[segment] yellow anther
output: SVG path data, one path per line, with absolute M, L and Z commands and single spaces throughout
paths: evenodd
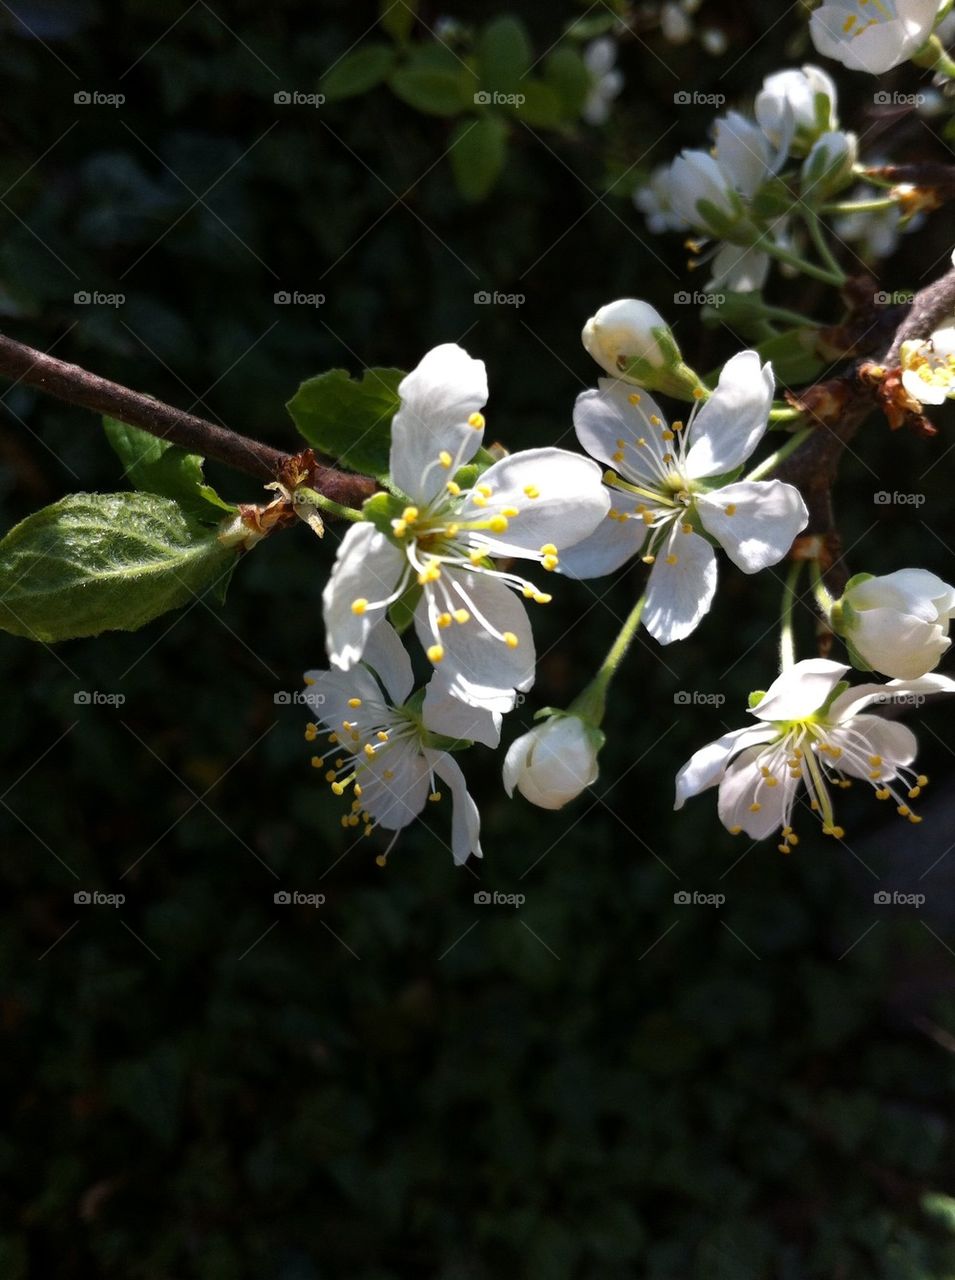
M 473 412 L 468 419 L 468 423 L 474 430 L 482 430 L 485 425 L 485 417 L 479 412 Z
M 732 516 L 736 514 L 737 506 L 733 503 L 729 503 L 724 509 L 725 514 L 728 516 Z
M 383 771 L 382 778 L 386 781 L 392 781 L 395 775 L 393 770 L 387 769 Z
M 324 767 L 324 758 L 319 756 L 313 756 L 310 760 L 311 767 L 318 769 Z
M 541 562 L 543 569 L 549 572 L 554 571 L 558 567 L 559 561 L 557 555 L 545 555 Z
M 362 795 L 362 789 L 359 783 L 355 783 L 353 789 L 353 793 L 357 799 L 359 797 Z
M 923 774 L 918 776 L 916 780 L 917 785 L 921 787 L 928 786 L 929 780 L 927 776 Z
M 412 524 L 419 518 L 419 509 L 415 506 L 407 506 L 402 513 L 402 517 L 406 522 L 408 524 Z
M 684 425 L 683 421 L 676 420 L 671 423 L 671 430 L 675 432 L 679 432 L 683 429 Z
M 329 744 L 333 745 L 337 745 L 339 742 L 338 736 L 334 733 L 330 733 L 328 736 L 328 740 Z
M 398 537 L 403 537 L 407 530 L 407 522 L 403 519 L 393 519 L 391 523 L 394 534 Z
M 671 553 L 666 556 L 666 563 L 672 566 L 678 564 L 678 555 Z
M 357 814 L 349 814 L 347 820 L 349 827 L 357 827 L 359 824 L 359 818 Z
M 446 528 L 446 533 L 449 538 L 455 538 L 460 531 L 460 525 L 456 523 L 451 523 Z
M 388 731 L 383 730 L 379 730 L 376 734 L 377 740 L 383 743 L 389 741 L 389 735 Z
M 499 514 L 492 517 L 489 522 L 489 526 L 492 532 L 497 533 L 502 533 L 506 531 L 508 527 L 508 519 L 504 514 Z
M 366 757 L 370 759 L 374 757 L 376 748 L 370 743 L 365 743 L 363 747 L 363 751 Z
M 873 767 L 880 766 L 883 762 L 883 758 L 879 755 L 869 755 L 869 762 Z
M 481 564 L 485 557 L 484 549 L 476 548 L 470 551 L 468 557 L 470 562 L 475 565 Z
M 459 496 L 461 492 L 461 488 L 454 480 L 448 481 L 446 486 L 447 490 L 451 496 Z
M 908 820 L 910 823 L 917 824 L 922 822 L 922 817 L 913 813 L 908 814 Z
M 487 507 L 488 499 L 480 494 L 476 495 L 473 495 L 471 500 L 474 506 L 481 508 Z
M 539 550 L 542 555 L 557 555 L 557 548 L 555 544 L 551 543 L 548 543 L 541 546 Z
M 457 608 L 453 614 L 454 620 L 459 624 L 464 624 L 468 622 L 470 618 L 469 611 L 463 608 Z
M 533 596 L 535 603 L 543 605 L 552 602 L 552 594 L 536 591 Z
M 442 645 L 438 644 L 432 644 L 427 650 L 427 658 L 433 663 L 437 664 L 444 658 L 444 649 Z
M 624 453 L 622 450 L 619 450 L 612 455 L 612 461 L 619 464 L 624 462 Z
M 503 639 L 506 645 L 511 649 L 518 647 L 519 641 L 517 636 L 512 632 L 508 631 L 503 633 Z
M 475 486 L 475 491 L 486 498 L 490 498 L 493 494 L 493 490 L 491 486 L 485 483 L 482 483 Z
M 316 682 L 315 678 L 310 676 L 303 677 L 305 686 L 313 686 Z
M 671 430 L 664 430 L 662 433 L 662 439 L 666 441 L 670 441 L 674 439 L 676 434 Z
M 445 612 L 438 615 L 436 619 L 437 625 L 442 629 L 450 626 L 453 620 L 450 613 Z
M 689 534 L 693 532 L 693 527 L 690 523 L 683 522 L 680 527 L 683 534 Z
M 703 397 L 705 393 L 702 388 L 694 388 L 692 394 L 695 399 L 699 400 Z
M 324 776 L 326 782 L 333 783 L 335 782 L 337 776 L 335 770 L 331 769 L 326 772 Z
M 638 393 L 634 392 L 629 394 L 628 399 L 629 403 L 634 406 L 638 405 L 641 401 L 641 397 Z
M 430 794 L 428 798 L 430 802 L 439 802 L 442 797 L 442 792 L 436 791 Z
M 363 701 L 358 697 L 354 697 L 349 699 L 347 705 L 352 708 L 357 708 L 361 706 Z
M 511 506 L 503 508 L 501 513 L 504 517 L 513 518 L 519 516 L 520 512 L 519 508 Z
M 626 447 L 626 440 L 622 438 L 618 438 L 616 442 L 616 448 L 623 451 Z
M 451 454 L 445 450 L 442 450 L 439 454 L 439 461 L 442 467 L 446 468 L 450 468 L 453 460 Z
M 378 854 L 375 859 L 376 865 L 383 868 L 387 865 L 387 855 L 383 854 Z
M 734 836 L 739 835 L 742 831 L 742 826 L 734 826 L 729 828 L 728 829 L 729 833 Z
M 341 796 L 344 792 L 345 788 L 343 784 L 336 781 L 331 784 L 331 789 L 336 796 Z
M 532 484 L 525 486 L 523 492 L 530 499 L 536 499 L 540 496 L 540 492 L 538 488 Z
M 757 813 L 761 810 L 762 806 L 759 801 L 754 801 L 749 807 L 749 811 L 753 813 Z
M 418 575 L 418 584 L 423 585 L 439 580 L 441 576 L 440 563 L 432 558 Z
M 889 798 L 891 794 L 889 788 L 883 788 L 875 789 L 875 797 L 880 800 L 885 800 Z
M 309 742 L 314 741 L 318 734 L 318 730 L 317 725 L 310 723 L 306 725 L 304 734 L 305 740 Z
M 909 816 L 911 812 L 910 808 L 906 805 L 902 804 L 897 807 L 897 811 L 900 816 L 907 817 Z
M 640 558 L 644 564 L 651 565 L 654 563 L 656 558 L 654 554 L 650 553 L 645 555 Z
M 662 421 L 659 416 L 655 414 L 650 416 L 649 421 L 653 426 L 662 426 Z
M 363 615 L 368 607 L 368 602 L 366 598 L 361 597 L 354 599 L 351 605 L 351 611 L 356 615 Z

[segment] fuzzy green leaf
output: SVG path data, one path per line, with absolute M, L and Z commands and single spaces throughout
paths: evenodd
M 353 380 L 345 369 L 333 369 L 303 382 L 286 406 L 301 434 L 312 447 L 337 460 L 345 467 L 382 479 L 388 474 L 392 418 L 400 403 L 397 388 L 405 375 L 401 370 L 389 368 L 367 369 L 360 380 Z

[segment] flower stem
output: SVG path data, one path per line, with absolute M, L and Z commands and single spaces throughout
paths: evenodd
M 784 423 L 794 421 L 802 416 L 802 410 L 792 407 L 786 407 L 774 408 L 770 410 L 769 417 L 771 423 Z
M 828 619 L 831 610 L 834 603 L 833 597 L 826 587 L 823 581 L 820 561 L 817 559 L 812 561 L 810 567 L 813 592 L 818 605 L 824 616 Z
M 857 201 L 835 202 L 823 205 L 821 209 L 821 213 L 837 215 L 848 215 L 860 213 L 878 212 L 892 207 L 897 203 L 892 197 L 874 197 L 869 199 Z
M 642 594 L 636 602 L 592 681 L 571 705 L 568 712 L 578 715 L 595 727 L 599 727 L 604 716 L 607 690 L 638 629 L 646 601 L 646 594 Z
M 793 621 L 793 614 L 796 597 L 796 588 L 804 561 L 796 560 L 791 563 L 785 584 L 780 617 L 780 634 L 779 651 L 781 672 L 794 667 L 796 660 L 796 654 Z
M 364 518 L 362 512 L 338 503 L 310 488 L 301 485 L 295 491 L 296 498 L 339 518 L 353 522 L 361 522 Z
M 757 246 L 762 251 L 793 267 L 803 273 L 826 283 L 841 287 L 846 278 L 841 269 L 830 270 L 809 262 L 798 255 L 772 243 L 761 243 Z
M 828 269 L 838 276 L 840 284 L 847 278 L 834 256 L 826 238 L 824 225 L 814 209 L 802 209 L 802 216 L 808 227 L 812 241 L 820 257 Z
M 752 481 L 761 479 L 773 470 L 805 441 L 815 428 L 810 426 L 793 433 L 789 440 L 755 467 L 744 477 L 744 481 Z

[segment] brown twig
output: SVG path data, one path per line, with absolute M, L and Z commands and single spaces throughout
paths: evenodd
M 0 375 L 101 415 L 108 416 L 264 481 L 278 479 L 293 456 L 196 416 L 15 341 L 0 334 Z M 376 487 L 370 479 L 318 464 L 311 486 L 340 505 L 358 506 Z

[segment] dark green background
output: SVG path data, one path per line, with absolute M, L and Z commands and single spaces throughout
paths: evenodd
M 951 857 L 920 878 L 952 841 L 950 710 L 934 707 L 919 716 L 930 789 L 918 831 L 852 791 L 841 811 L 845 846 L 809 829 L 792 857 L 727 836 L 708 797 L 672 819 L 672 774 L 695 747 L 739 722 L 747 692 L 774 677 L 777 574 L 747 581 L 724 562 L 717 606 L 689 642 L 663 651 L 641 638 L 614 689 L 599 783 L 563 813 L 543 813 L 502 795 L 498 757 L 478 747 L 465 762 L 483 817 L 484 865 L 455 871 L 440 808 L 402 837 L 385 872 L 375 867 L 376 840 L 350 847 L 335 802 L 309 768 L 300 710 L 274 701 L 324 655 L 319 597 L 339 531 L 319 545 L 304 526 L 264 544 L 238 568 L 225 609 L 205 600 L 142 631 L 47 649 L 3 637 L 1 1022 L 6 1120 L 0 1139 L 0 1277 L 267 1280 L 530 1277 L 768 1280 L 955 1275 L 952 1100 L 955 1021 Z M 721 61 L 646 33 L 620 50 L 628 86 L 606 129 L 547 135 L 513 124 L 509 165 L 486 203 L 463 204 L 443 156 L 452 124 L 399 105 L 386 89 L 320 109 L 272 104 L 277 89 L 315 92 L 323 71 L 375 22 L 374 5 L 76 3 L 3 9 L 0 294 L 9 334 L 285 448 L 295 440 L 282 406 L 302 378 L 331 366 L 413 365 L 433 343 L 459 340 L 490 369 L 489 436 L 515 447 L 570 441 L 572 398 L 596 375 L 577 334 L 595 307 L 619 295 L 646 296 L 672 318 L 689 359 L 706 369 L 741 345 L 671 299 L 692 286 L 678 236 L 650 241 L 628 198 L 636 173 L 703 139 L 711 109 L 673 106 L 680 84 L 742 100 L 768 71 L 812 56 L 799 12 L 705 3 L 702 13 L 732 40 Z M 837 502 L 854 572 L 923 565 L 951 578 L 954 529 L 948 444 L 895 435 L 873 420 L 848 459 Z M 0 435 L 2 526 L 74 489 L 115 489 L 121 472 L 94 419 L 17 388 L 5 393 Z M 583 686 L 639 588 L 639 567 L 611 583 L 563 584 L 539 620 L 540 680 L 507 727 L 508 741 L 542 704 L 564 704 Z M 943 158 L 947 149 L 912 115 L 876 118 L 871 78 L 842 76 L 843 114 L 881 154 Z M 948 265 L 950 215 L 940 212 L 883 272 L 884 288 L 914 287 Z M 519 3 L 542 54 L 579 9 Z M 811 285 L 776 283 L 772 296 L 791 308 L 838 313 Z M 927 894 L 921 912 L 872 904 L 880 887 Z M 924 508 L 873 505 L 877 488 L 924 491 Z M 328 895 L 321 910 L 274 906 L 279 888 Z M 73 906 L 76 889 L 126 893 L 122 908 Z M 208 467 L 226 496 L 256 499 L 255 482 Z M 521 910 L 473 904 L 479 888 L 526 895 Z M 119 309 L 73 305 L 76 290 L 125 293 Z M 676 890 L 726 894 L 722 909 L 674 905 Z M 522 308 L 475 306 L 479 289 L 526 295 Z M 279 289 L 326 295 L 320 308 L 274 305 Z M 122 107 L 73 105 L 80 89 L 127 95 Z M 726 696 L 726 707 L 676 704 L 679 689 Z M 122 707 L 75 704 L 78 690 L 124 695 Z M 886 82 L 909 92 L 925 82 L 903 70 Z M 477 5 L 448 7 L 466 23 L 490 16 Z

